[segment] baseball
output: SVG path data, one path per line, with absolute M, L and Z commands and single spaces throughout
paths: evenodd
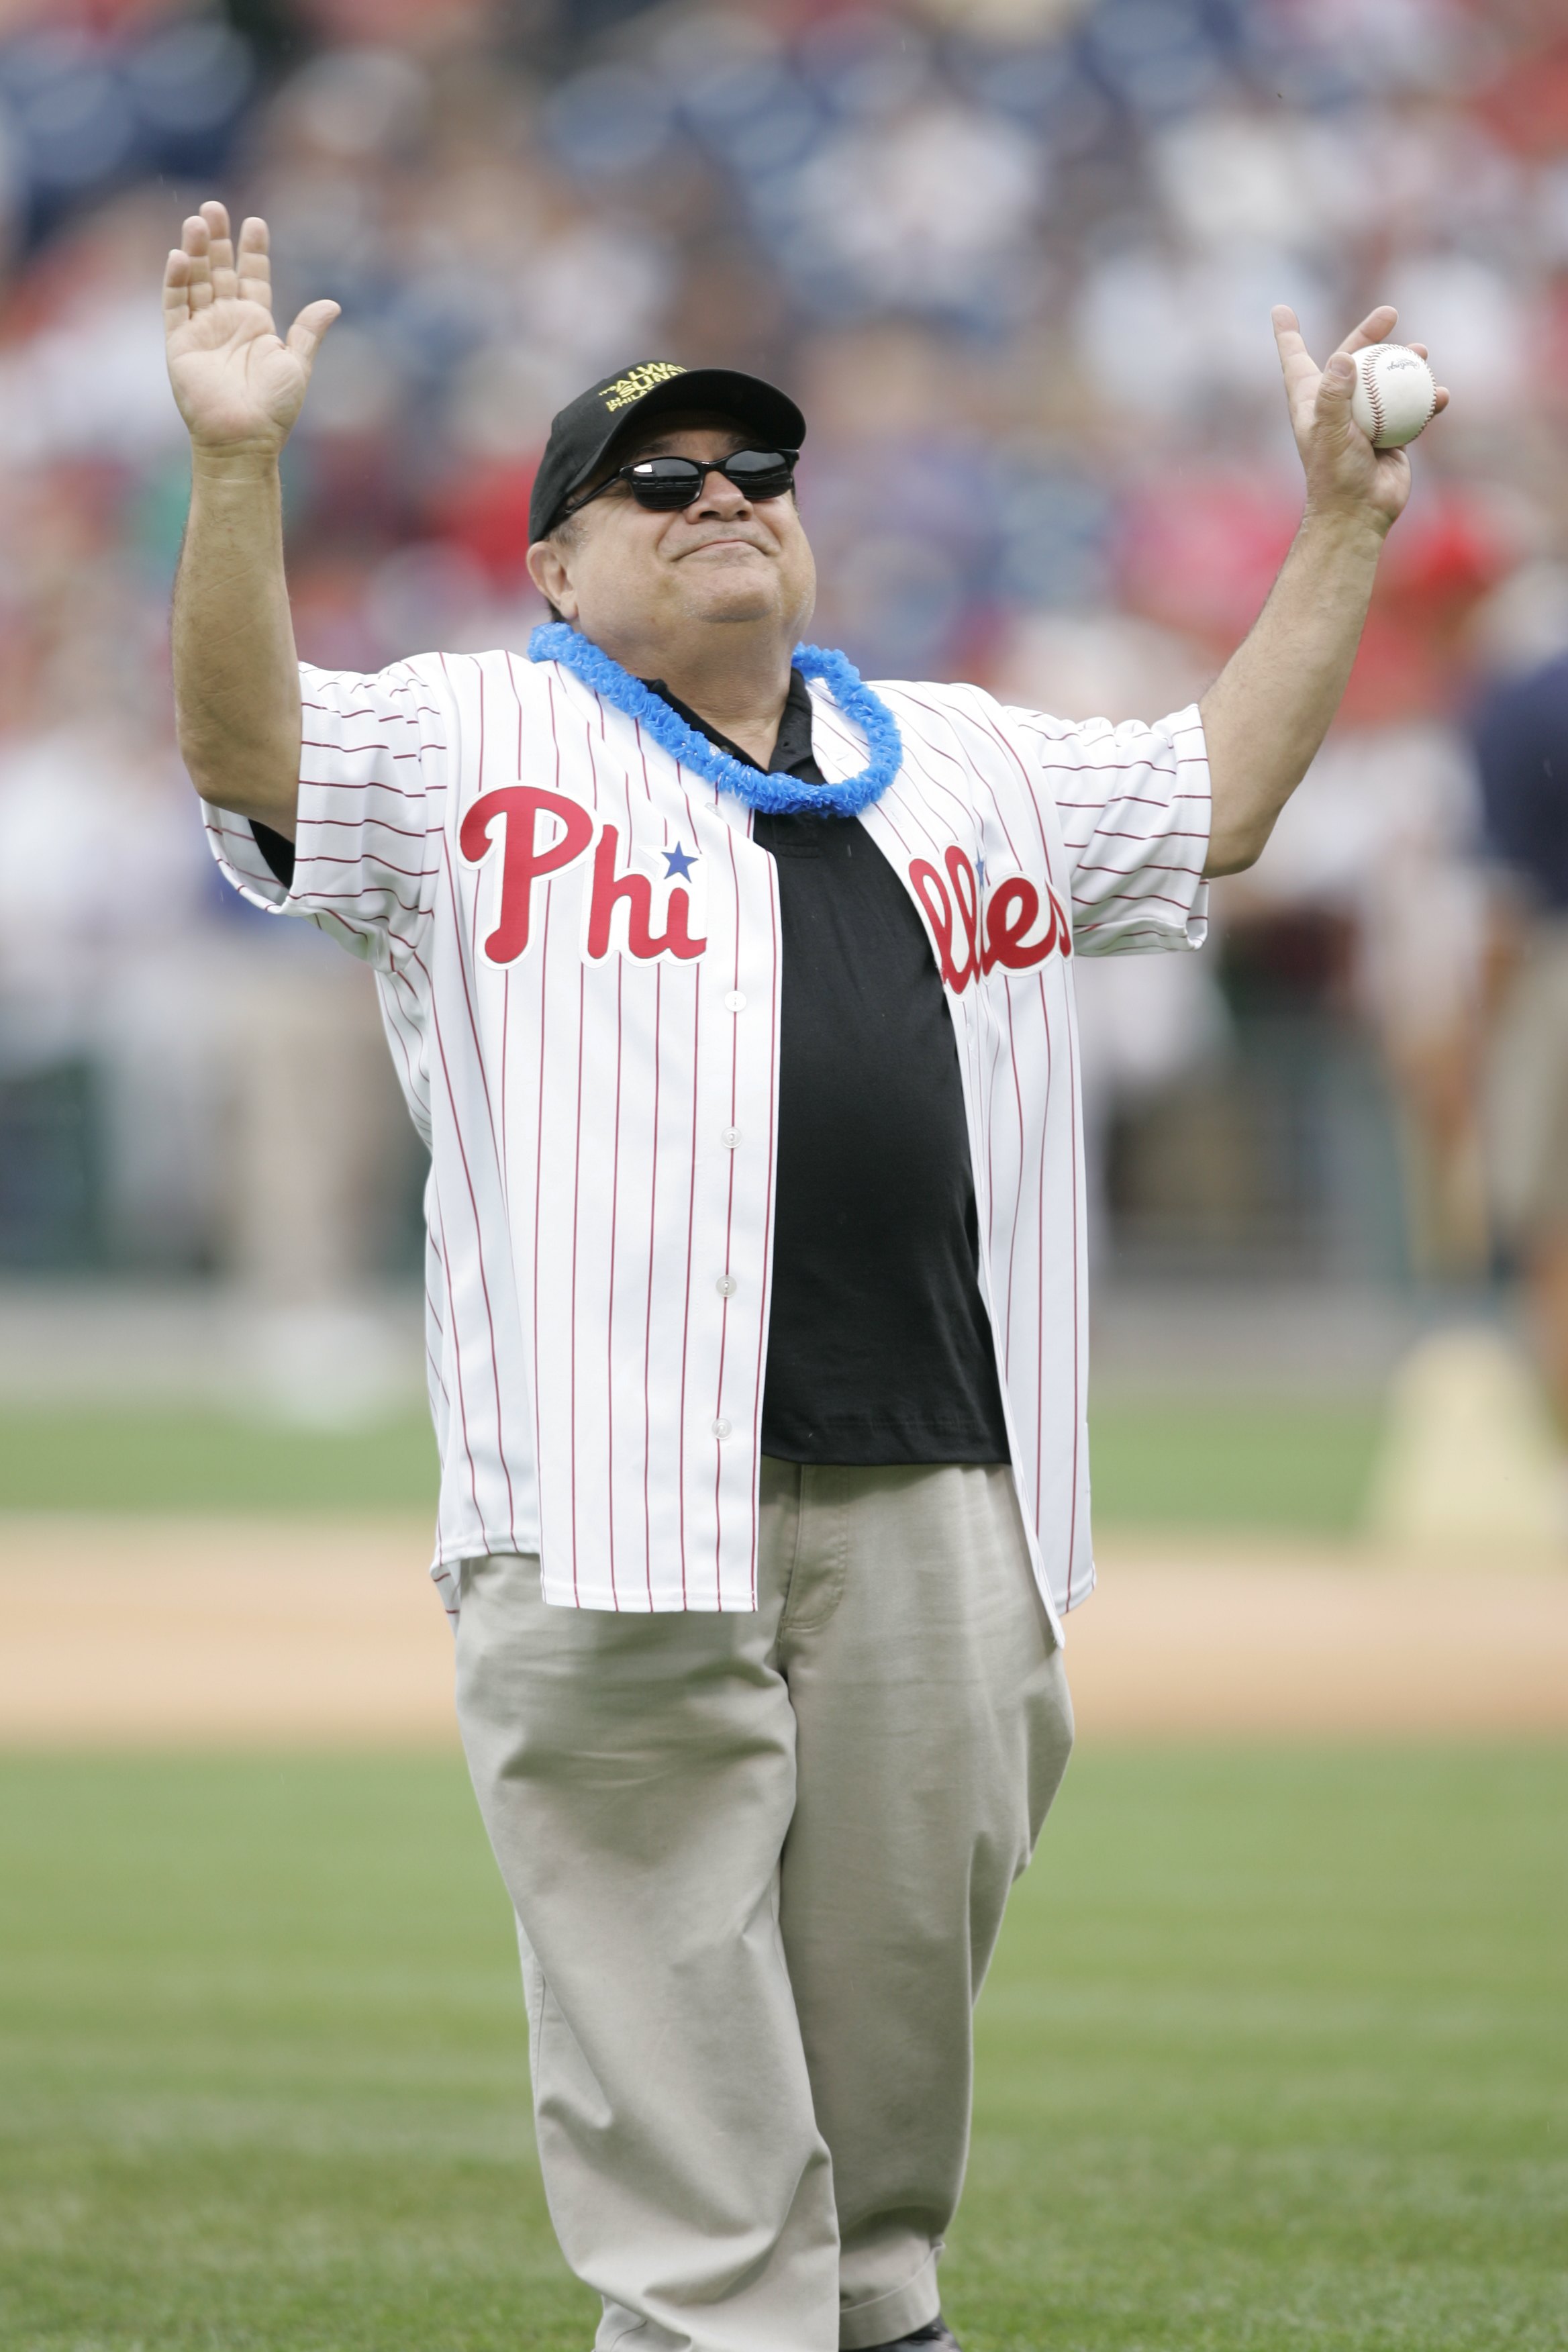
M 1435 381 L 1427 362 L 1411 348 L 1398 343 L 1381 343 L 1366 348 L 1355 355 L 1356 380 L 1352 397 L 1352 411 L 1356 422 L 1378 448 L 1396 448 L 1415 440 L 1433 416 L 1436 394 Z

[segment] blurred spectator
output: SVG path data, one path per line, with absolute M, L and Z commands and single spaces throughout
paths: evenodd
M 1523 1263 L 1531 1290 L 1538 1347 L 1562 1425 L 1568 1431 L 1568 653 L 1495 685 L 1478 709 L 1474 728 L 1488 845 L 1496 863 L 1499 887 L 1495 913 L 1495 1023 L 1489 1057 L 1490 1164 L 1499 1223 Z
M 1391 1074 L 1416 1259 L 1454 1271 L 1481 1255 L 1473 1087 L 1458 1082 L 1479 989 L 1472 815 L 1455 718 L 1489 647 L 1469 617 L 1505 569 L 1545 582 L 1568 557 L 1568 55 L 1552 9 L 1494 11 L 1479 0 L 974 0 L 638 6 L 636 0 L 242 0 L 226 9 L 181 0 L 16 0 L 0 17 L 0 1257 L 52 1250 L 7 1214 L 5 1170 L 43 1130 L 7 1123 L 7 1087 L 66 1067 L 96 1072 L 103 1253 L 244 1270 L 274 1286 L 227 1138 L 249 1118 L 276 1143 L 294 1114 L 261 1110 L 288 1033 L 360 1066 L 362 1012 L 268 928 L 222 914 L 199 872 L 171 747 L 163 647 L 165 600 L 184 508 L 184 457 L 161 361 L 155 278 L 183 212 L 207 192 L 270 217 L 281 308 L 329 291 L 344 304 L 287 464 L 290 562 L 301 652 L 331 665 L 372 667 L 432 644 L 522 643 L 540 609 L 522 569 L 530 480 L 551 413 L 595 373 L 647 354 L 773 371 L 803 395 L 812 427 L 800 481 L 824 578 L 816 633 L 879 674 L 964 675 L 1071 715 L 1154 713 L 1199 690 L 1250 622 L 1295 524 L 1300 499 L 1267 313 L 1289 299 L 1321 350 L 1384 294 L 1404 305 L 1400 332 L 1429 341 L 1457 406 L 1420 450 L 1421 489 L 1394 541 L 1341 731 L 1252 881 L 1215 903 L 1263 926 L 1310 903 L 1347 928 L 1358 1019 Z M 1085 1009 L 1089 1086 L 1121 1118 L 1188 1057 L 1226 1050 L 1215 962 L 1128 978 L 1157 1001 Z M 343 1294 L 396 1256 L 395 1176 L 369 1097 L 354 1153 L 386 1171 L 386 1196 L 359 1217 L 349 1164 L 276 1179 L 296 1206 L 268 1237 L 314 1295 Z M 1531 643 L 1541 598 L 1491 603 L 1493 632 Z
M 1487 1272 L 1491 1247 L 1482 1171 L 1476 1062 L 1484 971 L 1485 902 L 1475 856 L 1477 825 L 1472 771 L 1458 730 L 1438 719 L 1391 717 L 1384 724 L 1346 724 L 1331 736 L 1271 844 L 1268 878 L 1255 892 L 1232 894 L 1253 908 L 1329 909 L 1352 924 L 1353 1001 L 1379 1049 L 1391 1087 L 1403 1189 L 1405 1253 L 1417 1274 L 1447 1281 L 1474 1280 Z

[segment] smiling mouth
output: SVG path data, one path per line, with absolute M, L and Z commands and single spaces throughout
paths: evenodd
M 695 546 L 685 551 L 685 555 L 694 555 L 716 548 L 744 548 L 762 554 L 766 552 L 757 542 L 740 537 L 727 536 L 700 542 Z

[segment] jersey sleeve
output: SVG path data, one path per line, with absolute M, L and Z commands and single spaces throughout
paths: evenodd
M 385 969 L 399 946 L 415 949 L 431 914 L 441 861 L 443 816 L 448 776 L 457 767 L 457 714 L 444 685 L 410 662 L 371 676 L 322 670 L 301 663 L 302 740 L 297 830 L 292 856 L 275 835 L 261 842 L 247 819 L 204 802 L 207 835 L 221 871 L 249 902 L 269 912 L 306 916 L 363 960 Z
M 1058 813 L 1071 879 L 1074 949 L 1088 957 L 1201 947 L 1207 929 L 1207 887 L 1202 875 L 1210 836 L 1210 788 L 1204 730 L 1195 703 L 1158 722 L 1065 721 L 1026 710 L 1007 713 L 1035 760 L 1043 788 Z

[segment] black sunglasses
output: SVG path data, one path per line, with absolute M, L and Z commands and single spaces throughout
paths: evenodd
M 799 451 L 743 448 L 721 460 L 704 462 L 680 456 L 654 456 L 632 462 L 563 508 L 563 520 L 624 481 L 638 504 L 647 509 L 671 511 L 687 507 L 702 493 L 708 474 L 718 471 L 750 500 L 769 500 L 784 495 L 791 488 Z

